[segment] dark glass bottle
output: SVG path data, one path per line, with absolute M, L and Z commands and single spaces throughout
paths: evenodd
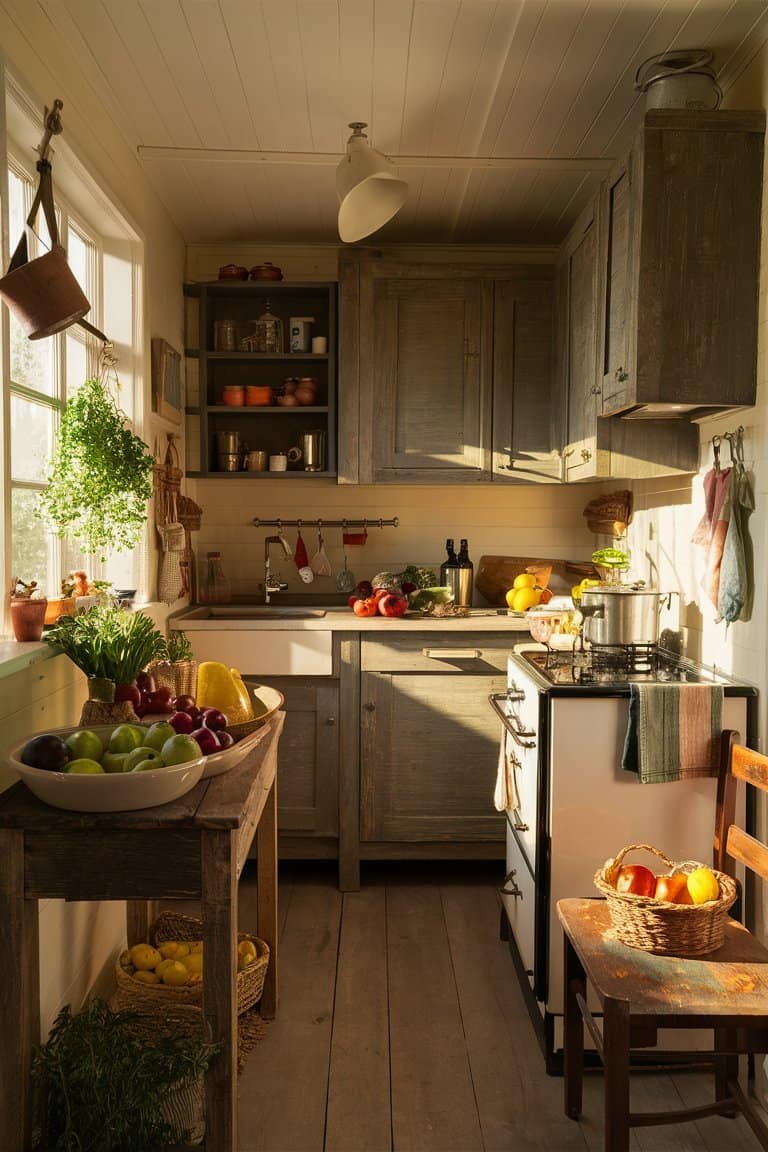
M 447 538 L 446 543 L 447 558 L 442 564 L 440 568 L 440 585 L 454 588 L 454 581 L 452 574 L 458 569 L 459 565 L 454 548 L 454 542 L 453 538 Z
M 473 580 L 474 566 L 468 555 L 468 539 L 461 539 L 457 562 L 459 570 L 459 593 L 455 601 L 465 607 L 471 606 L 473 595 Z

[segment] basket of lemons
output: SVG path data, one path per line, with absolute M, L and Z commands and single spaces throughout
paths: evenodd
M 178 1007 L 202 1008 L 202 984 L 205 958 L 201 920 L 168 911 L 160 914 L 152 925 L 148 942 L 138 943 L 121 953 L 116 964 L 116 991 L 114 1002 L 116 1007 L 165 1018 L 169 1010 Z M 239 933 L 237 945 L 237 1000 L 238 1014 L 244 1013 L 261 999 L 269 958 L 269 947 L 264 941 L 248 933 Z
M 730 876 L 695 861 L 676 863 L 652 845 L 628 845 L 598 870 L 594 877 L 594 885 L 607 901 L 613 933 L 622 943 L 657 954 L 690 957 L 706 955 L 722 946 L 728 913 L 738 894 L 736 883 Z M 644 865 L 623 863 L 628 853 L 643 850 L 663 861 L 666 869 L 658 875 Z

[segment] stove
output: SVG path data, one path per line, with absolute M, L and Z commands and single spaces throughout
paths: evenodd
M 654 645 L 593 647 L 582 651 L 527 650 L 518 655 L 551 685 L 573 688 L 586 687 L 593 689 L 597 687 L 627 691 L 629 682 L 666 683 L 718 684 L 725 687 L 737 685 L 737 681 L 714 668 L 694 662 Z

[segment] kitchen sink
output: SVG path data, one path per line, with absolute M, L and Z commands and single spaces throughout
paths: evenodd
M 312 619 L 321 618 L 326 615 L 326 609 L 297 607 L 277 605 L 273 606 L 267 605 L 227 605 L 207 607 L 205 618 L 228 620 L 251 620 Z

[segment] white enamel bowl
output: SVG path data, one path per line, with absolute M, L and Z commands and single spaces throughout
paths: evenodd
M 7 755 L 8 763 L 19 775 L 28 788 L 42 801 L 57 808 L 85 812 L 111 812 L 139 810 L 164 804 L 177 799 L 193 788 L 201 779 L 207 761 L 204 756 L 180 765 L 158 768 L 136 773 L 107 773 L 90 775 L 42 770 L 23 764 L 20 759 L 26 740 L 12 748 Z M 93 726 L 90 730 L 103 738 L 108 737 L 117 725 Z M 75 726 L 51 731 L 63 738 L 77 730 Z

